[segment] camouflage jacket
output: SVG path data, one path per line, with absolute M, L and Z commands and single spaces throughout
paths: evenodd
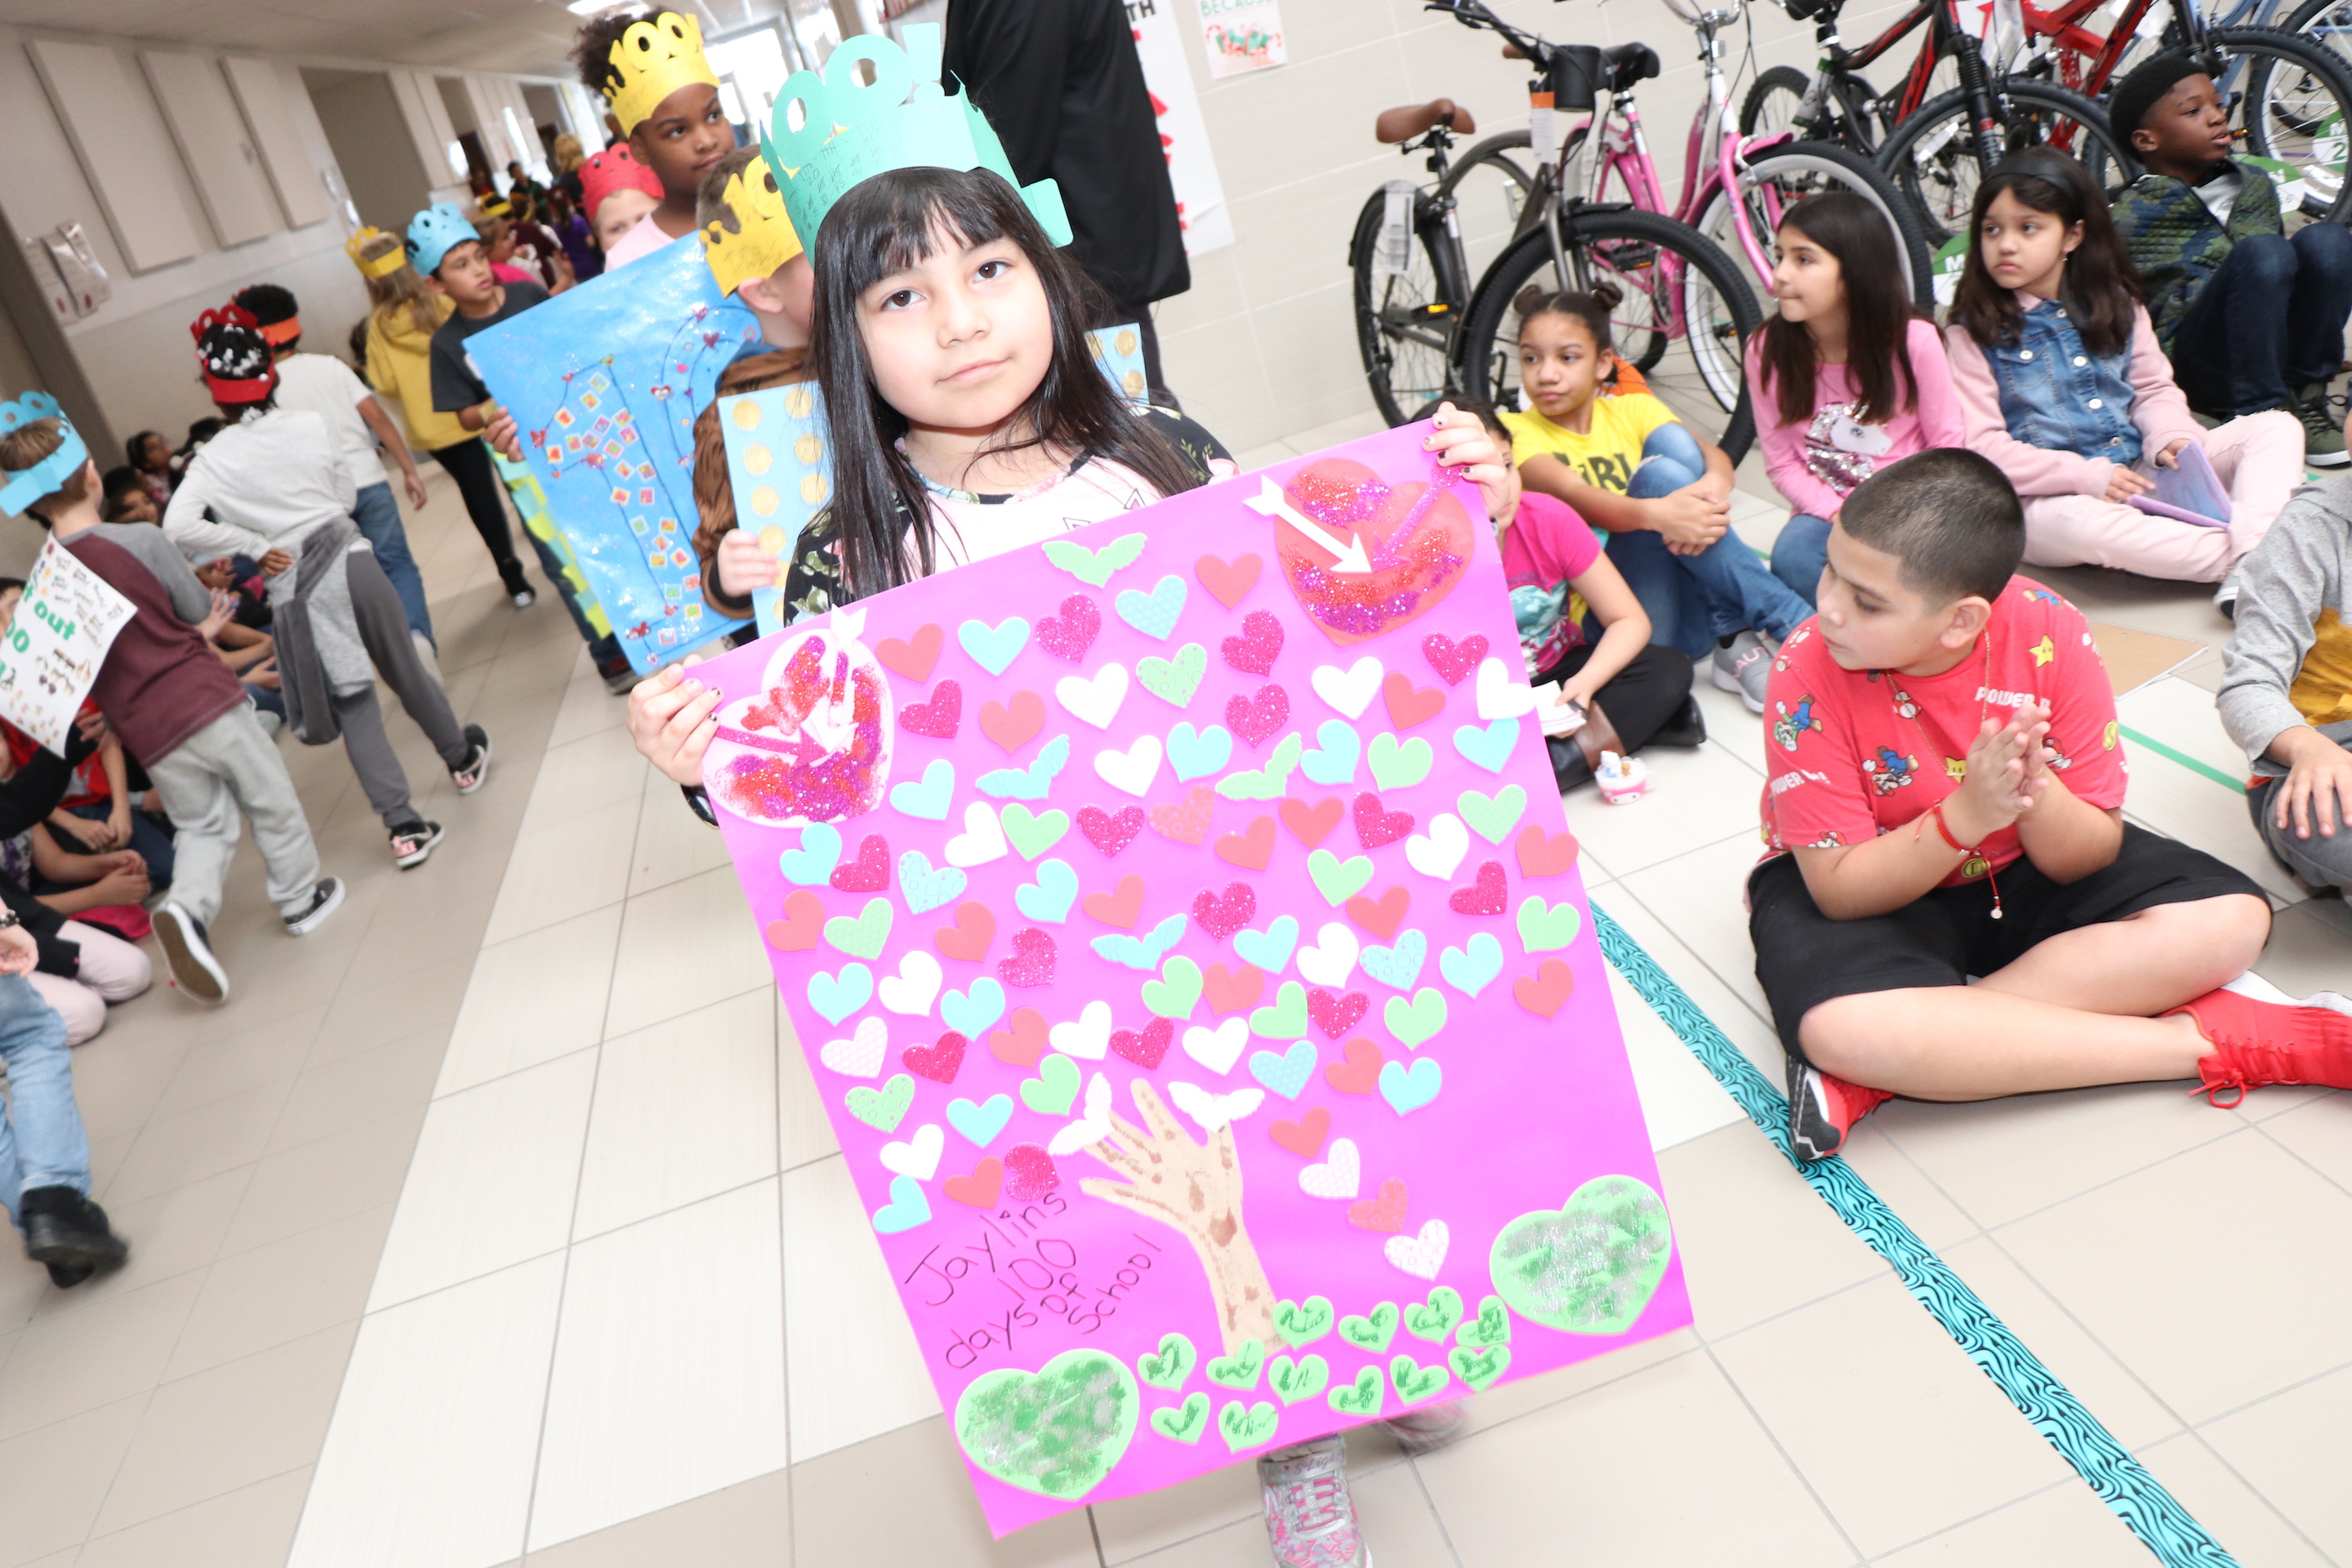
M 2195 298 L 2239 239 L 2254 235 L 2281 235 L 2283 225 L 2275 186 L 2262 168 L 2233 161 L 2242 184 L 2226 228 L 2216 221 L 2194 187 L 2174 176 L 2147 174 L 2125 190 L 2110 210 L 2145 287 L 2147 310 L 2160 344 L 2169 355 L 2181 322 Z

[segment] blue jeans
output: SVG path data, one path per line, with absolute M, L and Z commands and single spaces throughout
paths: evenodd
M 1731 530 L 1696 555 L 1678 555 L 1668 550 L 1662 535 L 1647 530 L 1612 535 L 1607 552 L 1651 620 L 1653 642 L 1677 647 L 1695 660 L 1710 656 L 1719 637 L 1745 629 L 1758 629 L 1782 639 L 1811 614 L 1811 606 L 1779 580 Z M 1685 426 L 1673 423 L 1653 432 L 1645 443 L 1643 460 L 1624 492 L 1633 500 L 1657 499 L 1697 481 L 1705 473 L 1704 455 Z
M 382 568 L 394 585 L 408 626 L 436 647 L 421 574 L 411 554 L 398 507 L 389 482 L 382 482 L 359 489 L 352 518 L 373 551 Z
M 2176 331 L 2171 353 L 2177 377 L 2193 408 L 2226 418 L 2280 407 L 2290 388 L 2331 381 L 2342 363 L 2342 333 L 2352 310 L 2352 232 L 2335 223 L 2314 223 L 2289 238 L 2263 235 L 2242 237 L 2196 295 Z
M 1772 546 L 1769 565 L 1772 574 L 1810 605 L 1816 605 L 1819 582 L 1826 566 L 1826 542 L 1832 525 L 1827 520 L 1807 513 L 1795 513 L 1789 519 Z
M 28 1189 L 65 1185 L 86 1194 L 90 1190 L 89 1152 L 85 1127 L 73 1093 L 70 1060 L 64 1022 L 21 975 L 0 976 L 0 1062 L 5 1062 L 9 1087 L 7 1114 L 0 1120 L 0 1202 L 14 1221 L 19 1196 Z

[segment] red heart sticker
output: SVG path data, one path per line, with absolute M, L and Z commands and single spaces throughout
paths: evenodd
M 1030 1202 L 1043 1197 L 1060 1184 L 1058 1173 L 1047 1149 L 1033 1143 L 1013 1145 L 1003 1156 L 1007 1178 L 1005 1195 L 1014 1202 Z
M 1266 684 L 1248 698 L 1236 694 L 1228 700 L 1223 715 L 1228 727 L 1253 748 L 1261 744 L 1282 728 L 1289 717 L 1290 705 L 1286 691 L 1279 684 Z
M 819 943 L 825 908 L 815 895 L 804 889 L 794 889 L 784 900 L 782 919 L 769 923 L 765 929 L 766 939 L 773 950 L 789 952 L 814 950 Z
M 1230 609 L 1238 604 L 1255 584 L 1262 570 L 1262 559 L 1255 553 L 1244 553 L 1229 563 L 1213 554 L 1202 555 L 1196 563 L 1196 574 L 1204 586 L 1222 605 Z
M 1110 1051 L 1147 1071 L 1157 1070 L 1173 1038 L 1173 1022 L 1166 1017 L 1157 1017 L 1139 1031 L 1120 1030 L 1113 1031 L 1109 1042 Z
M 846 892 L 879 892 L 887 889 L 890 881 L 889 848 L 887 840 L 880 835 L 867 835 L 862 839 L 856 859 L 837 864 L 830 877 L 831 885 L 836 889 Z
M 1443 633 L 1432 633 L 1423 640 L 1422 647 L 1425 658 L 1449 687 L 1456 686 L 1483 661 L 1489 648 L 1488 641 L 1483 634 L 1474 634 L 1458 643 Z
M 1361 1021 L 1369 1010 L 1369 995 L 1360 990 L 1344 994 L 1321 989 L 1310 989 L 1306 995 L 1309 1019 L 1329 1038 L 1336 1040 Z
M 1219 858 L 1232 864 L 1252 870 L 1264 870 L 1270 860 L 1275 840 L 1275 819 L 1270 814 L 1257 816 L 1244 832 L 1224 834 L 1216 840 L 1214 851 Z
M 1568 831 L 1548 836 L 1539 826 L 1529 824 L 1517 837 L 1515 846 L 1521 875 L 1529 878 L 1556 875 L 1566 871 L 1576 864 L 1580 847 L 1578 840 Z
M 1245 1011 L 1255 1007 L 1262 997 L 1265 976 L 1263 971 L 1245 963 L 1240 964 L 1229 973 L 1225 963 L 1210 964 L 1203 977 L 1203 994 L 1209 1005 L 1213 1017 Z
M 1347 1215 L 1349 1222 L 1360 1228 L 1377 1232 L 1398 1233 L 1403 1231 L 1408 1203 L 1408 1187 L 1402 1179 L 1391 1177 L 1383 1181 L 1375 1198 L 1358 1201 L 1349 1205 Z
M 1140 875 L 1130 874 L 1121 878 L 1113 891 L 1089 893 L 1082 900 L 1082 907 L 1088 916 L 1105 924 L 1125 930 L 1132 930 L 1139 916 L 1145 891 L 1145 880 Z
M 918 683 L 927 681 L 943 645 L 943 629 L 936 624 L 925 624 L 907 639 L 885 638 L 877 645 L 875 654 L 879 662 L 894 672 Z
M 1410 892 L 1401 885 L 1387 889 L 1377 900 L 1362 894 L 1350 898 L 1345 905 L 1345 911 L 1350 920 L 1372 933 L 1385 940 L 1392 936 L 1402 921 L 1410 901 Z
M 1041 731 L 1046 720 L 1043 698 L 1036 692 L 1024 689 L 1014 693 L 1009 705 L 991 700 L 982 705 L 980 723 L 982 733 L 1009 753 L 1014 752 Z
M 1400 731 L 1408 730 L 1433 717 L 1443 710 L 1445 702 L 1445 692 L 1436 688 L 1423 689 L 1414 687 L 1410 678 L 1399 670 L 1388 673 L 1383 682 L 1382 694 L 1393 728 Z
M 1513 993 L 1517 1001 L 1529 1011 L 1546 1018 L 1553 1017 L 1572 994 L 1574 984 L 1573 971 L 1566 961 L 1550 957 L 1540 963 L 1537 975 L 1522 977 L 1514 982 Z
M 1356 796 L 1353 805 L 1354 826 L 1362 846 L 1367 851 L 1402 839 L 1411 833 L 1416 819 L 1412 813 L 1384 811 L 1379 795 L 1363 791 Z
M 1223 658 L 1232 668 L 1251 674 L 1262 676 L 1268 674 L 1286 640 L 1281 621 L 1266 611 L 1255 611 L 1245 617 L 1242 634 L 1223 637 L 1221 647 Z
M 1286 797 L 1278 809 L 1283 825 L 1308 848 L 1316 847 L 1339 822 L 1345 808 L 1341 798 L 1334 795 L 1312 805 L 1300 799 Z
M 1373 1041 L 1361 1036 L 1348 1040 L 1344 1047 L 1345 1062 L 1328 1064 L 1325 1068 L 1325 1079 L 1336 1092 L 1353 1095 L 1368 1095 L 1375 1092 L 1383 1061 L 1382 1052 Z
M 1049 1044 L 1049 1027 L 1042 1013 L 1034 1008 L 1024 1007 L 1013 1011 L 1007 1021 L 1008 1027 L 991 1032 L 988 1042 L 991 1054 L 1005 1065 L 1024 1068 L 1033 1067 Z
M 1090 805 L 1078 810 L 1076 821 L 1082 835 L 1107 858 L 1114 858 L 1129 847 L 1145 826 L 1146 816 L 1142 807 L 1128 806 L 1114 814 Z
M 1274 522 L 1277 556 L 1292 592 L 1308 616 L 1337 646 L 1346 647 L 1389 632 L 1428 613 L 1450 595 L 1476 550 L 1474 521 L 1452 488 L 1415 481 L 1391 486 L 1365 466 L 1345 458 L 1325 458 L 1298 472 L 1286 487 L 1285 499 L 1318 531 L 1311 536 L 1285 516 Z
M 901 1049 L 902 1061 L 908 1070 L 919 1076 L 944 1084 L 952 1083 L 957 1076 L 969 1042 L 963 1034 L 951 1030 L 942 1034 L 935 1045 L 909 1047 Z
M 934 945 L 944 958 L 976 963 L 984 955 L 995 934 L 996 921 L 992 912 L 982 902 L 968 900 L 958 906 L 952 926 L 938 928 L 933 934 Z
M 1480 865 L 1473 887 L 1454 889 L 1449 900 L 1450 907 L 1458 913 L 1474 916 L 1491 916 L 1502 913 L 1506 906 L 1507 888 L 1505 871 L 1498 861 L 1488 860 Z
M 1331 1118 L 1328 1108 L 1315 1107 L 1297 1121 L 1276 1120 L 1269 1128 L 1270 1135 L 1278 1145 L 1303 1157 L 1310 1159 L 1319 1152 L 1329 1128 Z
M 960 684 L 952 679 L 942 679 L 931 691 L 929 703 L 904 705 L 898 711 L 900 727 L 910 733 L 940 740 L 953 740 L 958 733 L 961 709 L 961 691 Z
M 997 961 L 997 969 L 1004 983 L 1013 987 L 1035 987 L 1049 984 L 1053 978 L 1057 954 L 1055 945 L 1049 934 L 1035 927 L 1028 927 L 1016 933 L 1013 942 L 1014 952 Z
M 982 1209 L 995 1206 L 1003 1184 L 1004 1169 L 1001 1161 L 992 1155 L 980 1160 L 970 1175 L 948 1176 L 941 1184 L 942 1194 L 957 1203 Z
M 1081 661 L 1099 633 L 1102 624 L 1099 609 L 1090 598 L 1081 594 L 1073 594 L 1060 604 L 1057 616 L 1041 620 L 1035 627 L 1032 638 L 1045 651 L 1072 662 Z
M 1255 893 L 1247 884 L 1237 880 L 1228 884 L 1222 894 L 1207 890 L 1197 893 L 1192 907 L 1192 917 L 1213 939 L 1222 942 L 1244 927 L 1256 911 Z

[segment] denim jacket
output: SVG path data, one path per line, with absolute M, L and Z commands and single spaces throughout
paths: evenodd
M 2126 376 L 2130 349 L 2107 356 L 2091 356 L 2062 305 L 2046 301 L 2023 314 L 2018 341 L 1983 350 L 1998 382 L 2000 414 L 2011 436 L 2031 446 L 2109 460 L 2120 467 L 2130 467 L 2142 457 L 2142 436 L 2130 416 L 2134 393 Z

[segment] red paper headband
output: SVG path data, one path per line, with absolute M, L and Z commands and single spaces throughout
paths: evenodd
M 660 201 L 665 194 L 657 176 L 633 157 L 625 144 L 617 143 L 588 158 L 580 168 L 583 210 L 593 226 L 603 202 L 619 190 L 635 188 Z
M 205 310 L 189 329 L 195 342 L 204 379 L 215 401 L 221 404 L 257 403 L 268 396 L 278 381 L 274 366 L 269 363 L 268 349 L 255 318 L 241 307 L 231 305 Z M 208 333 L 250 332 L 260 346 L 255 357 L 259 361 L 259 374 L 238 377 L 221 374 L 213 368 L 214 354 L 208 353 L 204 342 Z

